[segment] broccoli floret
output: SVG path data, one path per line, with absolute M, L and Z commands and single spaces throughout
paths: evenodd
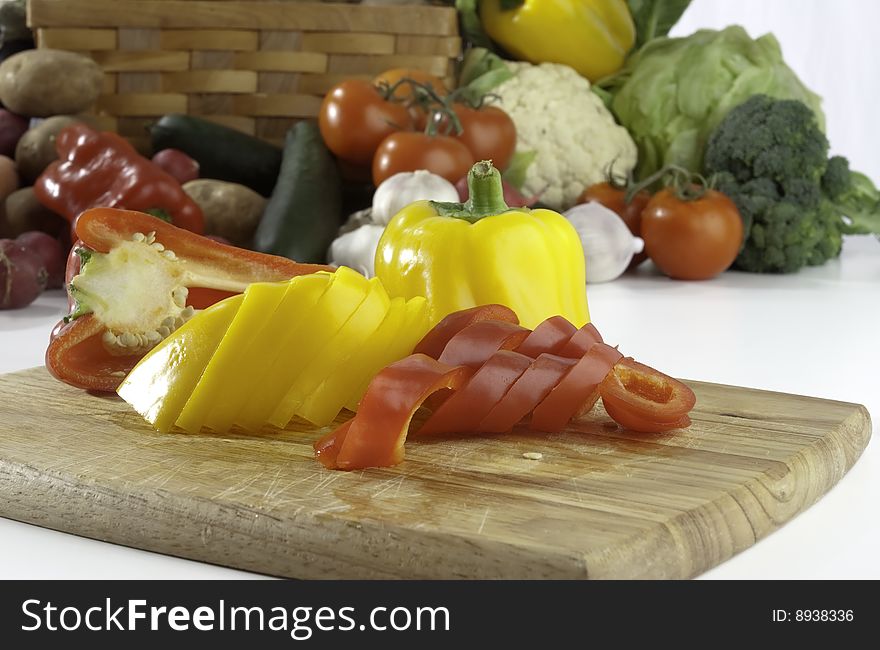
M 705 171 L 715 178 L 716 187 L 734 200 L 743 220 L 745 237 L 743 246 L 734 264 L 735 268 L 755 272 L 793 272 L 806 265 L 818 265 L 840 254 L 843 233 L 880 232 L 880 195 L 867 176 L 851 171 L 847 159 L 838 156 L 828 159 L 828 141 L 820 129 L 811 110 L 799 101 L 777 100 L 758 94 L 731 111 L 708 140 L 705 156 Z
M 817 185 L 827 166 L 828 140 L 818 127 L 814 112 L 799 100 L 776 100 L 764 95 L 755 95 L 729 113 L 710 137 L 705 154 L 704 163 L 707 169 L 730 171 L 739 183 L 755 178 L 768 178 L 779 184 L 786 194 L 795 189 L 788 187 L 794 182 Z
M 863 174 L 851 170 L 847 159 L 841 156 L 835 156 L 828 160 L 828 166 L 822 178 L 822 188 L 837 214 L 845 217 L 842 229 L 845 234 L 859 234 L 880 233 L 880 193 L 871 181 Z
M 833 200 L 835 200 L 845 194 L 848 190 L 850 186 L 851 177 L 849 162 L 844 156 L 833 156 L 828 160 L 826 168 L 821 181 L 822 188 L 826 195 Z

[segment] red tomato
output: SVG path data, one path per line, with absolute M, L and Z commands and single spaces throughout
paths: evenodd
M 431 118 L 437 121 L 437 132 L 451 135 L 467 146 L 476 160 L 492 160 L 495 167 L 503 171 L 509 166 L 515 152 L 516 142 L 516 127 L 509 115 L 500 108 L 492 106 L 485 106 L 479 109 L 474 109 L 458 102 L 452 107 L 462 126 L 462 132 L 457 135 L 453 133 L 447 115 L 435 110 Z M 422 110 L 415 121 L 415 130 L 425 130 L 427 123 L 427 116 Z
M 319 127 L 326 146 L 338 157 L 356 165 L 370 165 L 377 148 L 384 139 L 397 131 L 412 128 L 412 119 L 404 103 L 387 102 L 375 87 L 366 81 L 356 80 L 347 80 L 331 89 L 324 98 L 319 114 Z
M 377 75 L 372 82 L 376 87 L 387 84 L 390 88 L 405 78 L 430 87 L 436 94 L 442 97 L 448 93 L 444 81 L 440 78 L 423 70 L 412 68 L 394 68 Z M 402 83 L 395 90 L 392 96 L 396 99 L 405 100 L 413 96 L 411 84 Z
M 372 84 L 380 88 L 384 86 L 393 87 L 404 79 L 408 79 L 430 88 L 438 97 L 445 97 L 448 93 L 445 83 L 441 78 L 419 69 L 411 68 L 396 68 L 385 71 L 374 78 Z M 406 105 L 415 126 L 415 130 L 424 131 L 427 119 L 427 114 L 424 105 L 417 101 L 420 97 L 419 91 L 410 83 L 400 83 L 392 94 L 392 98 Z
M 645 243 L 645 251 L 663 273 L 673 278 L 687 280 L 701 280 L 711 278 L 726 270 L 732 264 L 740 249 L 743 238 L 743 227 L 742 220 L 733 201 L 724 194 L 708 189 L 702 197 L 692 200 L 684 200 L 676 196 L 673 191 L 667 188 L 654 195 L 642 212 L 641 236 Z
M 514 154 L 516 145 L 516 128 L 513 121 L 506 112 L 496 106 L 485 106 L 479 109 L 473 109 L 462 104 L 455 104 L 453 108 L 462 126 L 462 132 L 455 137 L 468 147 L 476 160 L 491 160 L 496 168 L 503 171 L 508 167 Z
M 182 184 L 199 178 L 200 164 L 182 151 L 170 148 L 157 152 L 152 158 L 152 162 L 169 174 Z
M 443 177 L 453 183 L 468 172 L 476 160 L 466 146 L 454 138 L 446 136 L 429 136 L 423 133 L 401 131 L 390 135 L 383 140 L 376 151 L 372 168 L 373 183 L 377 185 L 394 174 L 424 169 Z
M 584 191 L 578 199 L 578 203 L 585 203 L 591 201 L 596 201 L 619 215 L 635 237 L 641 237 L 641 226 L 642 212 L 652 196 L 646 191 L 638 192 L 628 204 L 625 199 L 626 189 L 618 188 L 607 182 L 603 182 L 591 186 Z M 647 254 L 643 252 L 635 255 L 630 262 L 629 269 L 634 268 L 648 258 Z
M 648 432 L 658 432 L 679 427 L 696 402 L 696 398 L 692 390 L 683 383 L 656 370 L 637 362 L 630 358 L 624 358 L 617 362 L 599 386 L 599 392 L 608 414 L 620 424 L 637 431 Z

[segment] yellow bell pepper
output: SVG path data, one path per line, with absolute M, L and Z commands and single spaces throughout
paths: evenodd
M 119 386 L 117 393 L 160 432 L 169 430 L 181 412 L 237 312 L 243 299 L 241 294 L 216 304 L 192 318 L 147 354 L 132 370 Z
M 330 424 L 345 405 L 357 405 L 371 379 L 381 368 L 408 355 L 429 329 L 425 298 L 391 300 L 378 278 L 370 280 L 344 266 L 332 274 L 323 272 L 295 277 L 288 282 L 251 284 L 243 294 L 230 298 L 198 314 L 149 352 L 125 379 L 117 392 L 158 430 L 167 431 L 174 425 L 193 434 L 206 427 L 223 433 L 236 424 L 248 430 L 257 430 L 269 423 L 282 428 L 296 415 L 318 425 Z
M 275 344 L 271 348 L 272 360 L 261 364 L 260 380 L 244 387 L 246 398 L 233 419 L 235 423 L 247 430 L 259 430 L 285 394 L 298 369 L 299 360 L 304 351 L 299 343 L 306 330 L 312 325 L 316 307 L 331 285 L 333 277 L 329 274 L 318 273 L 302 276 L 290 289 L 278 311 L 279 316 L 276 320 L 276 325 L 281 328 L 274 338 Z
M 533 63 L 551 62 L 568 65 L 590 80 L 595 81 L 615 72 L 622 66 L 625 58 L 635 41 L 635 27 L 625 0 L 481 0 L 479 8 L 481 21 L 487 34 L 515 57 Z
M 525 327 L 533 328 L 549 317 L 560 315 L 579 327 L 589 322 L 586 294 L 584 252 L 577 232 L 564 216 L 547 209 L 510 208 L 504 203 L 500 174 L 488 161 L 475 164 L 468 176 L 470 200 L 463 204 L 420 201 L 409 205 L 396 215 L 387 226 L 379 242 L 375 260 L 376 272 L 391 296 L 427 297 L 431 323 L 435 324 L 452 312 L 484 304 L 503 304 L 514 310 Z
M 327 378 L 338 373 L 345 373 L 350 359 L 361 347 L 367 344 L 369 338 L 381 324 L 389 310 L 390 298 L 376 277 L 369 281 L 355 272 L 343 267 L 367 285 L 365 295 L 349 318 L 336 328 L 321 329 L 319 340 L 315 340 L 314 349 L 317 354 L 303 367 L 296 380 L 269 419 L 269 423 L 278 427 L 284 427 L 295 414 L 301 417 L 305 415 L 300 406 L 311 396 L 313 400 L 312 407 L 321 406 L 315 402 L 332 401 L 337 395 L 321 399 L 318 389 Z M 344 397 L 333 416 L 337 414 L 345 402 Z M 326 300 L 334 300 L 329 294 Z
M 218 425 L 226 419 L 220 411 L 228 412 L 230 402 L 235 396 L 244 377 L 240 368 L 248 359 L 248 355 L 259 356 L 257 350 L 251 350 L 251 343 L 266 339 L 261 332 L 272 319 L 268 317 L 275 312 L 285 293 L 288 283 L 258 283 L 249 286 L 245 292 L 242 303 L 210 360 L 177 420 L 177 426 L 189 432 L 198 432 L 212 417 L 211 428 L 218 429 L 223 427 Z M 232 376 L 236 381 L 229 381 Z
M 357 411 L 360 400 L 364 395 L 372 378 L 388 364 L 388 359 L 399 360 L 411 353 L 418 342 L 427 334 L 431 327 L 426 299 L 418 296 L 407 300 L 400 297 L 392 299 L 392 310 L 396 309 L 395 305 L 403 304 L 398 323 L 390 322 L 382 324 L 383 331 L 378 332 L 365 349 L 365 357 L 358 360 L 358 364 L 363 364 L 364 374 L 356 378 L 357 384 L 344 406 L 352 411 Z

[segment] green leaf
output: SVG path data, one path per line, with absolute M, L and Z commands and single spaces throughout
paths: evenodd
M 462 34 L 466 40 L 476 47 L 482 47 L 490 50 L 494 49 L 494 45 L 484 30 L 479 15 L 478 8 L 479 0 L 455 0 L 455 6 L 459 13 Z
M 628 5 L 636 28 L 636 49 L 640 47 L 652 39 L 667 35 L 671 29 L 678 21 L 689 5 L 691 0 L 627 0 Z
M 527 170 L 537 156 L 537 151 L 530 150 L 528 151 L 517 151 L 512 158 L 510 163 L 507 168 L 502 174 L 502 178 L 511 185 L 521 191 L 525 183 Z
M 468 51 L 463 60 L 459 80 L 460 86 L 473 86 L 485 94 L 513 76 L 503 59 L 496 54 L 484 48 L 476 47 Z
M 600 98 L 607 109 L 611 112 L 611 106 L 613 98 L 613 94 L 610 92 L 594 84 L 591 84 L 590 88 L 592 92 Z
M 158 218 L 168 223 L 174 223 L 171 215 L 166 209 L 162 208 L 151 208 L 144 211 L 145 213 Z

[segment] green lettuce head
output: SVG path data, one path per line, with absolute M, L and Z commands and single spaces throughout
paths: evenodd
M 731 26 L 721 31 L 701 30 L 685 38 L 655 38 L 634 54 L 620 72 L 603 82 L 602 86 L 611 93 L 610 107 L 620 123 L 628 129 L 639 149 L 639 161 L 635 172 L 638 179 L 646 177 L 666 164 L 674 163 L 695 171 L 702 169 L 703 151 L 708 137 L 730 110 L 757 93 L 776 98 L 801 100 L 815 112 L 820 127 L 824 130 L 824 116 L 821 110 L 821 98 L 806 88 L 783 60 L 779 44 L 771 33 L 754 40 L 739 26 Z

